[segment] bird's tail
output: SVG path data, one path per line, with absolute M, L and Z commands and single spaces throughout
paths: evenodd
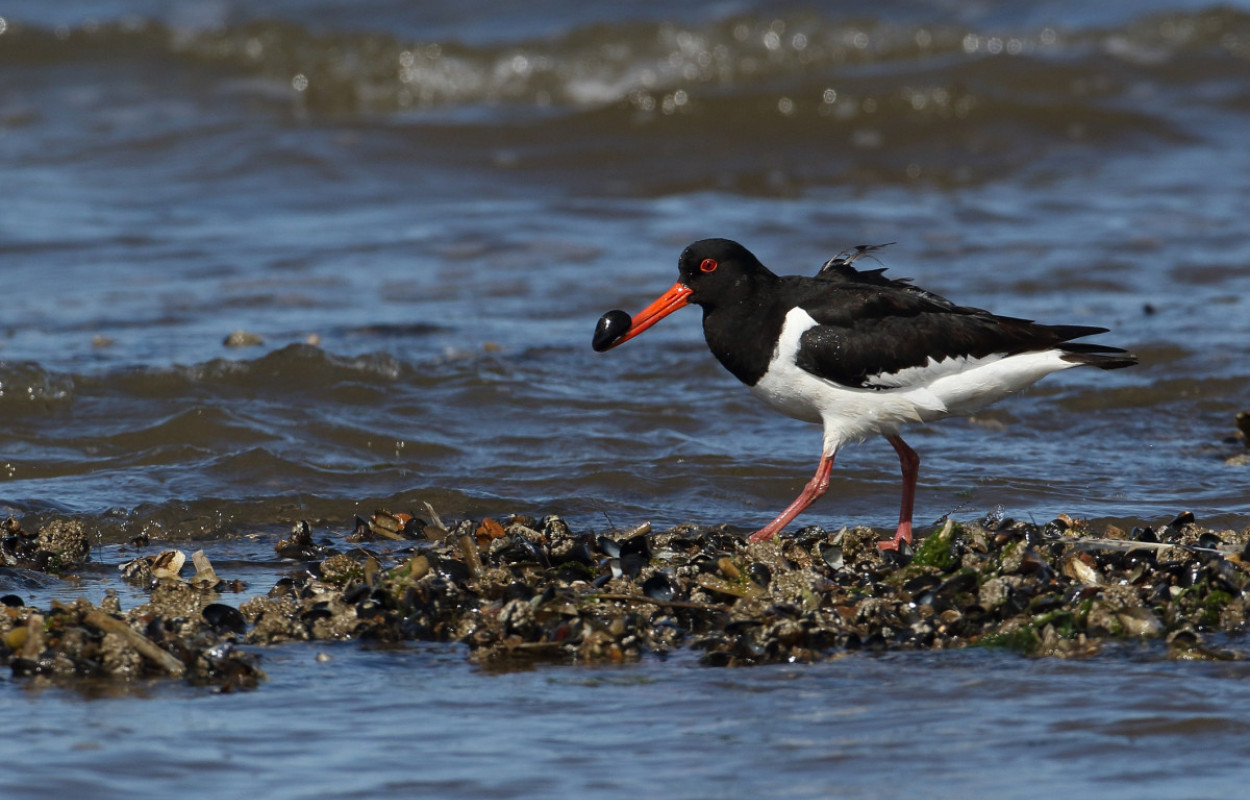
M 1103 345 L 1080 342 L 1073 342 L 1069 340 L 1109 332 L 1106 328 L 1091 326 L 1069 325 L 1046 326 L 1047 330 L 1059 338 L 1058 348 L 1063 352 L 1062 359 L 1074 364 L 1087 365 L 1109 370 L 1129 367 L 1138 363 L 1137 357 L 1125 349 Z
M 1125 368 L 1138 364 L 1138 358 L 1125 349 L 1095 344 L 1066 342 L 1060 346 L 1063 351 L 1062 360 L 1076 364 L 1094 366 L 1105 370 Z

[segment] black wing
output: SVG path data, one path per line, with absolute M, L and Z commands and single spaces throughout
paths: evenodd
M 807 290 L 810 296 L 797 303 L 818 323 L 801 335 L 797 363 L 803 370 L 846 386 L 882 389 L 899 387 L 900 383 L 890 379 L 891 374 L 955 358 L 976 358 L 1050 349 L 1079 337 L 1105 332 L 1104 328 L 1085 326 L 1048 326 L 1021 319 L 999 316 L 980 309 L 957 306 L 942 297 L 910 286 L 848 284 Z M 1125 352 L 1097 345 L 1079 344 L 1070 346 L 1084 363 L 1097 363 L 1098 354 Z

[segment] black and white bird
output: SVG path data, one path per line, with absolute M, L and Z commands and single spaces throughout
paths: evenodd
M 1137 364 L 1136 357 L 1121 348 L 1071 341 L 1108 330 L 1102 327 L 1040 324 L 955 304 L 904 279 L 886 278 L 883 269 L 859 270 L 851 263 L 881 246 L 864 246 L 827 262 L 815 277 L 777 276 L 742 245 L 727 239 L 704 239 L 689 245 L 679 258 L 679 281 L 634 318 L 615 310 L 603 316 L 595 333 L 594 349 L 604 352 L 638 335 L 672 312 L 691 303 L 702 307 L 705 342 L 721 364 L 766 403 L 787 416 L 823 425 L 824 444 L 817 472 L 794 502 L 750 538 L 756 541 L 772 538 L 827 490 L 835 455 L 844 444 L 875 434 L 886 437 L 900 458 L 903 482 L 899 523 L 893 539 L 880 544 L 891 550 L 912 539 L 912 519 L 919 458 L 900 436 L 902 426 L 972 413 L 1030 385 L 1053 372 L 1086 365 L 1110 370 Z

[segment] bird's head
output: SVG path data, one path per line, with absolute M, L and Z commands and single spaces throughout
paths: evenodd
M 728 239 L 712 238 L 697 241 L 685 248 L 679 259 L 679 281 L 633 318 L 621 311 L 610 311 L 601 318 L 595 332 L 593 346 L 596 351 L 604 351 L 617 346 L 645 331 L 664 317 L 689 304 L 701 305 L 706 309 L 747 292 L 754 276 L 768 272 L 753 254 L 739 243 Z

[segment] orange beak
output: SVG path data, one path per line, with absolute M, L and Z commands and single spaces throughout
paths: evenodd
M 693 290 L 681 282 L 677 282 L 653 302 L 637 315 L 633 317 L 630 326 L 621 337 L 603 349 L 611 349 L 633 338 L 651 327 L 664 317 L 687 305 L 689 296 Z

